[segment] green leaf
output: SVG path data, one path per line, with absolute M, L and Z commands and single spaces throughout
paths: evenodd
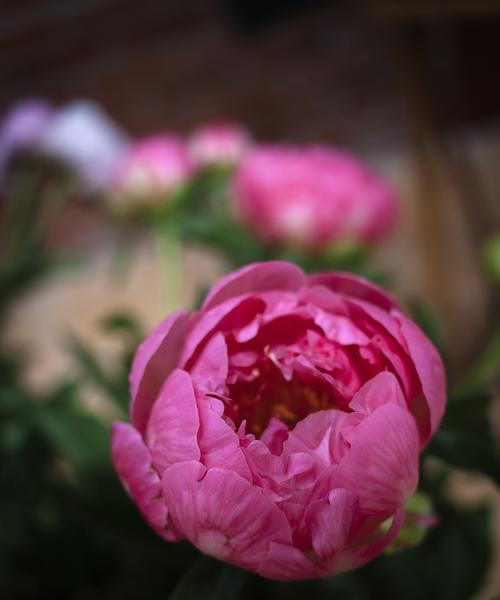
M 486 347 L 472 367 L 468 370 L 455 387 L 454 393 L 462 395 L 470 394 L 477 390 L 483 389 L 489 385 L 494 378 L 500 374 L 500 331 L 496 331 L 489 341 Z
M 202 556 L 180 581 L 169 596 L 169 600 L 238 600 L 249 575 L 246 572 L 234 567 L 227 565 L 209 557 Z
M 68 341 L 68 348 L 76 361 L 84 377 L 106 394 L 106 395 L 118 408 L 122 409 L 128 405 L 128 389 L 126 376 L 122 370 L 116 375 L 112 375 L 106 372 L 99 362 L 97 358 L 87 346 L 80 341 L 71 336 Z

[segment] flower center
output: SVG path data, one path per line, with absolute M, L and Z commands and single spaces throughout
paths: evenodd
M 271 418 L 276 417 L 291 428 L 310 413 L 333 408 L 345 409 L 337 400 L 333 388 L 320 378 L 299 376 L 295 371 L 287 380 L 278 367 L 267 359 L 254 367 L 249 374 L 242 378 L 238 378 L 233 384 L 228 385 L 229 395 L 232 403 L 226 407 L 226 414 L 237 426 L 246 419 L 246 431 L 259 437 L 266 428 Z

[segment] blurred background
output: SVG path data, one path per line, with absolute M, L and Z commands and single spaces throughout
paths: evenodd
M 82 97 L 96 102 L 134 139 L 165 129 L 184 136 L 201 123 L 227 118 L 243 124 L 257 140 L 333 144 L 357 153 L 391 182 L 402 198 L 402 219 L 399 228 L 374 251 L 379 265 L 391 275 L 391 289 L 406 302 L 422 297 L 441 322 L 441 338 L 452 378 L 458 377 L 480 353 L 500 317 L 498 288 L 485 274 L 482 258 L 486 241 L 500 229 L 500 9 L 498 0 L 367 0 L 363 1 L 277 0 L 192 0 L 159 2 L 152 0 L 1 0 L 0 7 L 0 115 L 22 98 L 42 97 L 58 106 Z M 43 244 L 56 256 L 74 263 L 75 268 L 59 267 L 28 283 L 7 306 L 2 325 L 2 344 L 7 357 L 23 357 L 22 384 L 31 393 L 48 394 L 59 380 L 80 371 L 66 345 L 69 334 L 79 340 L 110 369 L 123 351 L 123 342 L 102 329 L 102 318 L 113 312 L 135 315 L 146 332 L 170 309 L 194 304 L 200 288 L 213 282 L 225 269 L 219 255 L 195 244 L 184 245 L 180 259 L 181 287 L 175 294 L 162 293 L 154 244 L 145 231 L 122 231 L 99 202 L 78 191 L 47 223 Z M 462 475 L 454 489 L 458 503 L 488 502 L 494 507 L 491 531 L 499 529 L 498 493 L 489 481 Z M 482 578 L 482 599 L 500 598 L 499 562 Z M 126 276 L 115 277 L 116 247 L 125 236 L 129 256 Z M 84 404 L 105 412 L 98 386 L 87 386 L 83 394 Z M 65 597 L 100 597 L 93 578 L 95 587 Z M 28 585 L 11 597 L 42 597 Z M 4 203 L 0 210 L 3 232 L 8 222 Z M 499 430 L 498 407 L 492 423 Z M 495 556 L 500 557 L 497 538 Z

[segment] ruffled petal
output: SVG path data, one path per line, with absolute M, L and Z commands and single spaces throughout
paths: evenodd
M 150 450 L 153 464 L 160 474 L 168 467 L 177 462 L 193 460 L 199 460 L 200 452 L 197 437 L 200 424 L 197 405 L 192 381 L 190 375 L 184 371 L 176 369 L 169 377 L 162 388 L 153 407 L 147 428 L 146 437 L 147 444 Z
M 165 472 L 163 479 L 164 494 L 173 524 L 199 549 L 204 553 L 256 572 L 263 558 L 268 554 L 271 542 L 291 543 L 290 529 L 285 516 L 278 508 L 255 487 L 235 473 L 217 468 L 207 470 L 204 466 L 197 462 L 188 462 L 175 464 Z
M 152 467 L 151 456 L 140 435 L 131 425 L 125 423 L 117 422 L 112 425 L 111 455 L 113 463 L 122 483 L 148 523 L 158 534 L 170 541 L 177 539 L 174 533 L 167 528 L 168 511 L 162 495 L 161 481 L 157 473 Z
M 381 406 L 387 403 L 391 403 L 406 409 L 407 403 L 397 379 L 391 372 L 385 371 L 378 374 L 363 385 L 354 396 L 349 405 L 352 410 L 359 413 L 367 415 L 373 412 Z
M 223 409 L 222 402 L 213 398 L 209 401 L 201 396 L 198 400 L 198 405 L 200 420 L 200 425 L 198 433 L 198 443 L 200 451 L 200 462 L 208 468 L 219 467 L 236 473 L 251 482 L 252 477 L 240 444 L 240 437 L 222 418 Z M 220 405 L 220 410 L 214 410 L 215 405 Z
M 184 342 L 179 364 L 183 368 L 190 369 L 197 359 L 199 354 L 207 340 L 217 332 L 225 332 L 243 328 L 255 319 L 256 315 L 265 310 L 265 302 L 257 296 L 247 296 L 228 299 L 225 303 L 199 314 L 199 319 L 191 328 Z
M 290 263 L 282 261 L 271 261 L 251 264 L 244 267 L 220 279 L 218 283 L 212 287 L 203 304 L 203 310 L 209 309 L 233 297 L 249 293 L 257 293 L 274 290 L 297 291 L 305 282 L 305 277 L 302 271 L 296 266 Z
M 151 408 L 163 383 L 170 373 L 176 366 L 182 349 L 182 345 L 188 328 L 189 316 L 184 310 L 172 314 L 159 324 L 148 336 L 139 347 L 134 358 L 129 379 L 132 399 L 131 408 L 131 419 L 134 426 L 142 433 L 145 429 Z

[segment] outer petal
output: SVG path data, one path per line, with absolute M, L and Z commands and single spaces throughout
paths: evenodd
M 431 425 L 431 435 L 437 430 L 444 413 L 446 401 L 446 381 L 444 365 L 440 356 L 435 347 L 417 326 L 409 319 L 399 311 L 394 311 L 395 318 L 399 321 L 402 333 L 407 343 L 409 353 L 414 363 L 422 385 L 423 392 L 429 404 Z
M 168 467 L 177 462 L 200 459 L 200 449 L 198 443 L 197 436 L 200 424 L 194 389 L 190 375 L 184 371 L 176 369 L 168 378 L 160 392 L 158 398 L 153 407 L 147 428 L 146 436 L 147 444 L 150 450 L 153 464 L 160 474 Z
M 339 552 L 335 555 L 331 564 L 329 565 L 327 575 L 334 575 L 360 567 L 367 563 L 382 553 L 387 547 L 396 537 L 404 521 L 404 510 L 399 506 L 395 511 L 391 525 L 387 533 L 380 533 L 379 537 L 373 541 L 358 545 L 348 549 Z
M 167 521 L 168 511 L 162 496 L 161 483 L 158 474 L 152 467 L 150 454 L 140 435 L 131 425 L 119 422 L 112 424 L 112 441 L 111 450 L 113 463 L 122 483 L 150 526 L 167 540 L 176 540 L 175 535 L 167 529 Z
M 307 558 L 303 552 L 291 545 L 273 542 L 270 546 L 269 552 L 258 568 L 257 573 L 265 577 L 276 580 L 294 580 L 318 578 L 324 575 L 322 569 Z
M 338 466 L 333 467 L 331 471 L 331 481 L 334 487 L 344 488 L 358 495 L 360 509 L 365 514 L 391 513 L 398 506 L 403 504 L 415 489 L 418 481 L 419 438 L 415 422 L 409 411 L 389 402 L 378 408 L 354 429 L 349 437 L 351 447 Z
M 131 412 L 131 421 L 142 434 L 145 429 L 151 408 L 163 383 L 170 373 L 176 366 L 182 348 L 182 344 L 187 331 L 189 316 L 184 310 L 172 314 L 158 325 L 141 344 L 134 358 L 130 375 L 130 388 L 132 397 Z
M 322 273 L 310 275 L 307 279 L 309 285 L 322 285 L 330 289 L 335 292 L 348 296 L 361 299 L 376 305 L 385 310 L 389 310 L 398 306 L 395 300 L 382 289 L 363 277 L 342 273 Z
M 207 470 L 199 462 L 187 462 L 174 465 L 165 472 L 163 479 L 164 494 L 173 524 L 197 547 L 205 553 L 255 572 L 268 552 L 271 542 L 290 543 L 290 529 L 284 514 L 256 488 L 235 473 L 217 468 Z
M 304 274 L 296 265 L 283 261 L 272 261 L 251 264 L 222 278 L 218 283 L 214 285 L 207 296 L 203 305 L 204 311 L 232 297 L 250 293 L 256 293 L 274 290 L 297 291 L 306 281 Z
M 330 492 L 328 499 L 313 502 L 306 511 L 305 519 L 309 530 L 314 551 L 322 561 L 331 561 L 336 552 L 345 548 L 351 541 L 354 531 L 355 520 L 358 507 L 358 499 L 356 495 L 344 489 L 335 489 Z

